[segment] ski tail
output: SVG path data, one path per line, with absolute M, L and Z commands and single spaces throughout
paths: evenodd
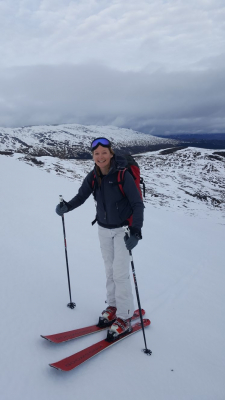
M 105 327 L 101 327 L 101 328 L 96 325 L 91 325 L 93 326 L 90 326 L 73 330 L 60 333 L 51 335 L 41 335 L 41 337 L 53 343 L 60 343 L 72 340 L 81 337 L 101 331 L 106 329 L 110 327 L 109 326 Z M 133 315 L 132 320 L 133 321 L 141 317 L 138 309 L 136 310 L 135 310 Z M 146 315 L 145 314 L 145 310 L 143 308 L 142 310 L 142 316 Z

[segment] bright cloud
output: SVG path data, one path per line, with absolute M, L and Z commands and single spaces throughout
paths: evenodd
M 218 0 L 191 0 L 187 2 L 179 0 L 172 0 L 168 1 L 158 0 L 149 1 L 143 0 L 138 1 L 134 0 L 93 1 L 45 0 L 32 2 L 23 0 L 16 1 L 1 2 L 0 15 L 1 65 L 6 66 L 71 63 L 78 64 L 94 60 L 105 65 L 121 70 L 139 70 L 145 68 L 152 70 L 161 67 L 171 70 L 184 69 L 208 56 L 215 56 L 224 52 L 224 33 L 225 7 L 223 2 Z

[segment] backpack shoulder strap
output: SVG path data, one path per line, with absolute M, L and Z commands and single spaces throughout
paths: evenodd
M 94 169 L 92 171 L 92 193 L 95 203 L 96 203 L 95 195 L 96 183 L 97 180 L 96 175 Z M 95 218 L 92 222 L 92 227 L 97 221 L 97 211 L 96 214 Z
M 123 196 L 125 196 L 124 190 L 123 189 L 124 177 L 125 173 L 127 170 L 127 168 L 125 168 L 123 169 L 118 171 L 117 180 L 118 185 L 121 192 L 122 192 Z
M 94 170 L 93 168 L 92 175 L 92 179 L 91 183 L 92 189 L 92 194 L 95 200 L 95 194 L 98 183 L 97 182 L 97 178 Z
M 92 171 L 92 188 L 94 191 L 96 183 L 96 178 L 97 180 L 96 175 L 94 169 Z

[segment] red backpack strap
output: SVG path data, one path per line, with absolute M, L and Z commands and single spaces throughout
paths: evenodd
M 91 172 L 93 172 L 92 181 L 92 189 L 94 190 L 95 183 L 96 179 L 96 176 L 94 170 Z
M 117 180 L 119 188 L 123 195 L 124 197 L 125 195 L 123 188 L 124 176 L 124 175 L 127 169 L 127 168 L 122 169 L 124 170 L 120 170 L 118 171 Z
M 92 193 L 95 201 L 95 196 L 96 180 L 96 175 L 93 169 L 92 173 L 93 171 L 92 178 Z M 96 214 L 95 218 L 92 222 L 92 227 L 97 221 L 97 211 Z
M 130 167 L 132 175 L 134 179 L 135 183 L 140 195 L 140 196 L 142 200 L 142 193 L 140 185 L 141 181 L 140 174 L 140 170 L 138 166 L 134 165 L 133 165 Z M 143 177 L 142 180 L 143 182 Z

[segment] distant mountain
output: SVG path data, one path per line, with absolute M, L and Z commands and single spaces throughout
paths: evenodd
M 165 138 L 160 138 L 128 129 L 119 128 L 111 126 L 86 126 L 74 124 L 65 124 L 54 126 L 36 126 L 17 128 L 0 128 L 0 152 L 9 154 L 20 153 L 32 156 L 51 156 L 63 159 L 91 159 L 90 143 L 93 139 L 100 136 L 105 136 L 111 140 L 115 149 L 119 152 L 126 152 L 137 153 L 156 150 L 179 145 L 179 141 Z
M 225 149 L 225 133 L 209 134 L 211 133 L 201 133 L 197 134 L 177 134 L 157 135 L 156 137 L 171 139 L 176 140 L 179 142 L 181 142 L 183 146 L 189 146 L 201 148 L 212 149 L 221 149 L 221 150 Z

